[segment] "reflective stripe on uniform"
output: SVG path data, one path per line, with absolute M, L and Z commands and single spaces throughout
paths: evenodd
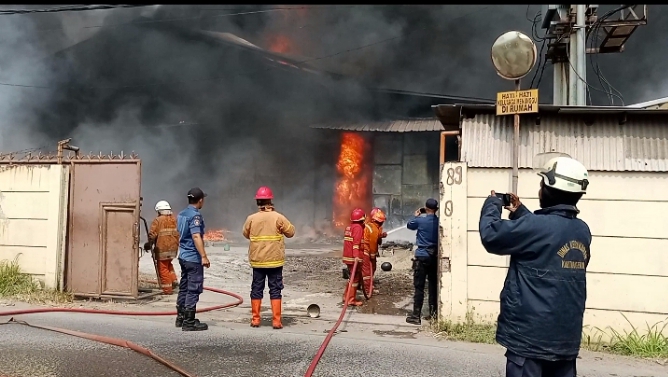
M 364 252 L 364 255 L 369 256 L 371 255 L 367 252 Z
M 355 258 L 353 257 L 344 257 L 342 258 L 344 262 L 350 262 L 354 263 L 355 262 Z
M 355 249 L 359 249 L 359 245 L 353 245 L 353 247 L 351 248 Z
M 348 241 L 352 242 L 353 240 L 353 238 L 351 237 L 344 237 L 344 241 Z
M 280 267 L 284 265 L 284 261 L 282 260 L 278 260 L 280 261 L 257 262 L 251 262 L 251 267 L 256 268 L 269 268 Z
M 164 228 L 157 233 L 159 234 L 173 234 L 171 233 L 178 235 L 178 232 L 176 228 Z
M 281 235 L 271 235 L 267 236 L 252 236 L 250 237 L 250 241 L 254 242 L 259 241 L 278 241 L 282 240 L 283 236 Z
M 353 282 L 352 287 L 356 287 L 354 288 L 358 287 L 359 284 L 358 283 L 354 283 Z
M 367 280 L 371 279 L 371 276 L 365 276 L 364 275 L 363 280 Z

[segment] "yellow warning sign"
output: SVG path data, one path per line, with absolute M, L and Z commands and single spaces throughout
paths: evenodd
M 503 92 L 497 93 L 496 108 L 496 115 L 507 115 L 531 113 L 538 113 L 538 89 Z

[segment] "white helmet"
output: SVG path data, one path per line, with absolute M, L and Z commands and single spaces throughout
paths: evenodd
M 160 201 L 156 203 L 155 210 L 157 212 L 163 210 L 171 210 L 171 206 L 170 205 L 167 201 L 163 200 Z
M 547 186 L 558 190 L 573 193 L 586 193 L 587 187 L 589 183 L 588 178 L 588 172 L 582 163 L 569 157 L 558 157 L 550 159 L 538 173 L 543 179 L 543 183 Z

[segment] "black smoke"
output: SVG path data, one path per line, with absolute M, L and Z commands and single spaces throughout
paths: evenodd
M 85 151 L 136 151 L 142 156 L 144 205 L 150 207 L 159 199 L 167 199 L 177 208 L 183 206 L 185 191 L 195 185 L 211 193 L 206 209 L 210 226 L 236 227 L 254 207 L 253 192 L 260 184 L 274 187 L 277 207 L 301 225 L 325 220 L 330 214 L 333 168 L 338 142 L 334 134 L 308 128 L 313 123 L 347 119 L 366 120 L 386 116 L 401 116 L 409 111 L 368 91 L 372 87 L 489 98 L 510 85 L 495 74 L 488 54 L 492 43 L 503 32 L 515 29 L 531 35 L 531 21 L 540 7 L 512 6 L 259 6 L 208 5 L 204 6 L 163 6 L 148 14 L 145 9 L 125 9 L 58 14 L 2 16 L 0 50 L 0 81 L 34 87 L 0 86 L 2 150 L 13 150 L 38 146 L 68 137 Z M 667 6 L 649 5 L 649 24 L 639 28 L 629 41 L 625 53 L 596 57 L 609 81 L 622 92 L 627 104 L 668 95 L 662 70 L 666 47 L 660 38 L 668 32 Z M 310 73 L 266 59 L 265 55 L 198 34 L 197 30 L 231 33 L 267 49 L 276 35 L 284 35 L 291 41 L 290 52 L 296 65 L 333 73 Z M 552 72 L 549 63 L 540 82 L 541 102 L 551 102 Z M 593 104 L 608 104 L 606 94 L 592 90 Z M 590 85 L 600 86 L 588 64 Z

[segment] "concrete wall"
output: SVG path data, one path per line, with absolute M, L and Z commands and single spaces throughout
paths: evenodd
M 590 172 L 591 183 L 588 192 L 579 204 L 581 218 L 587 222 L 593 235 L 591 250 L 592 259 L 588 268 L 588 295 L 585 318 L 586 329 L 611 327 L 619 331 L 632 329 L 624 316 L 639 329 L 668 319 L 668 196 L 664 193 L 668 184 L 668 174 L 643 172 Z M 441 212 L 442 248 L 441 290 L 442 316 L 455 320 L 461 320 L 469 313 L 474 313 L 478 320 L 495 321 L 499 311 L 499 298 L 510 258 L 491 255 L 484 250 L 479 238 L 478 225 L 481 207 L 491 189 L 501 192 L 509 192 L 511 185 L 511 169 L 467 169 L 465 163 L 445 163 L 442 169 Z M 519 176 L 518 193 L 523 203 L 531 210 L 538 209 L 539 178 L 531 169 L 522 169 Z M 447 178 L 449 172 L 461 171 L 461 183 L 456 185 L 457 179 Z
M 0 260 L 13 260 L 17 258 L 23 271 L 31 274 L 43 282 L 47 288 L 62 288 L 63 278 L 68 199 L 69 167 L 60 165 L 0 165 Z

